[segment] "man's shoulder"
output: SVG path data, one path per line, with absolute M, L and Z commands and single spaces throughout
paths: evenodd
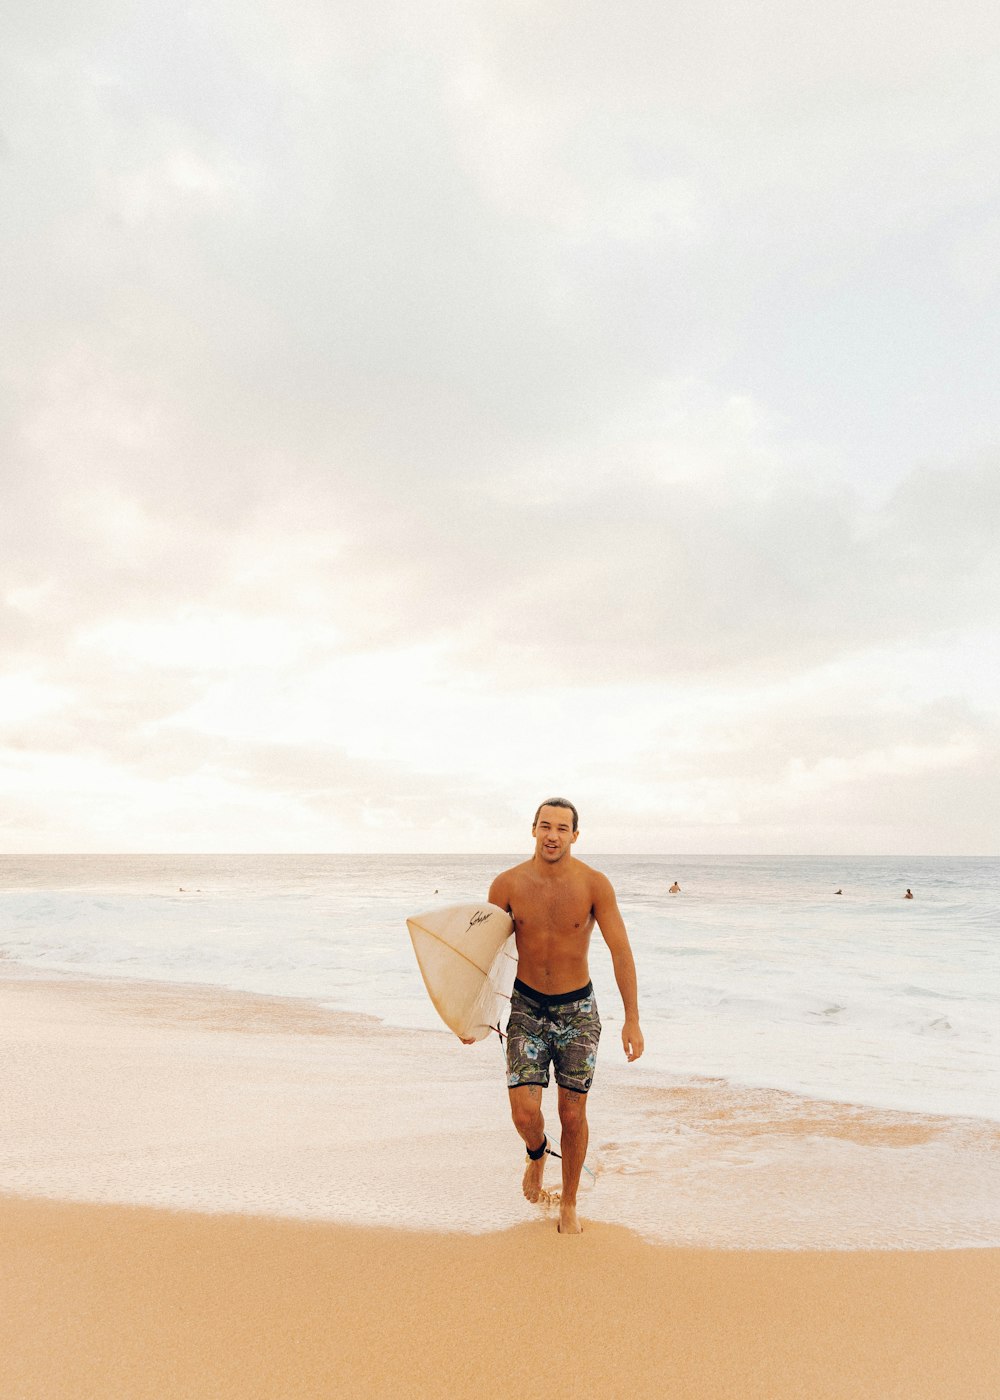
M 608 878 L 604 873 L 574 857 L 573 863 L 574 872 L 578 877 L 585 880 L 592 885 L 610 885 Z
M 501 873 L 497 878 L 504 878 L 513 877 L 528 872 L 532 867 L 532 861 L 529 859 L 509 868 Z
M 510 886 L 518 883 L 531 869 L 531 860 L 521 863 L 504 871 L 497 875 L 492 883 L 494 887 L 500 885 Z
M 574 860 L 573 876 L 577 890 L 584 891 L 594 908 L 604 907 L 610 901 L 614 901 L 616 897 L 612 883 L 603 872 L 579 860 Z

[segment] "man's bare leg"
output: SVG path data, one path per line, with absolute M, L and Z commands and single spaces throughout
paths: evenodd
M 561 1126 L 562 1182 L 559 1228 L 560 1233 L 576 1234 L 581 1232 L 576 1210 L 577 1191 L 586 1155 L 589 1136 L 589 1129 L 586 1116 L 587 1095 L 558 1087 L 558 1106 Z
M 509 1093 L 513 1122 L 528 1149 L 535 1151 L 542 1146 L 545 1137 L 542 1110 L 542 1088 L 536 1084 L 510 1088 Z M 538 1201 L 541 1195 L 546 1153 L 536 1161 L 527 1161 L 522 1184 L 523 1193 L 527 1200 L 533 1203 Z

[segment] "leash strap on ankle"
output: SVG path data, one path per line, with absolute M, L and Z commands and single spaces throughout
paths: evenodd
M 533 1151 L 526 1147 L 527 1157 L 534 1162 L 540 1160 L 543 1155 L 547 1154 L 561 1160 L 561 1154 L 555 1151 L 551 1146 L 546 1136 L 543 1134 L 543 1143 L 540 1148 Z

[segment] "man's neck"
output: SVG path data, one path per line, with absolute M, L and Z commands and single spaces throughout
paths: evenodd
M 570 867 L 573 860 L 572 853 L 568 851 L 558 860 L 553 862 L 544 860 L 541 856 L 536 854 L 533 859 L 533 864 L 541 879 L 558 879 L 565 875 L 570 873 Z

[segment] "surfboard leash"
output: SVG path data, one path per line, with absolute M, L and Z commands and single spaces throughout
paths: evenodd
M 544 1140 L 542 1149 L 535 1155 L 526 1147 L 527 1160 L 538 1161 L 543 1155 L 549 1155 L 562 1161 L 562 1154 L 554 1149 L 547 1135 L 543 1135 Z M 596 1175 L 585 1161 L 582 1165 L 583 1170 L 586 1171 L 593 1181 L 596 1182 Z

